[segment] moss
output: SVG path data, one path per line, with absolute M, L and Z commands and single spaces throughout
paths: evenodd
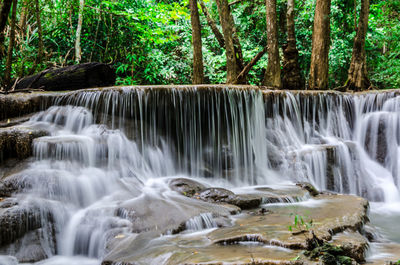
M 303 253 L 311 259 L 316 260 L 320 260 L 324 263 L 322 264 L 331 265 L 351 265 L 353 260 L 353 259 L 347 256 L 345 256 L 345 252 L 341 247 L 332 245 L 332 244 L 325 243 L 325 244 L 310 251 L 305 251 L 307 252 Z

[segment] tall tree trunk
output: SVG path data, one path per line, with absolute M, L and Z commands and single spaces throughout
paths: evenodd
M 35 0 L 35 8 L 36 18 L 38 30 L 38 53 L 33 66 L 29 73 L 29 75 L 33 74 L 36 70 L 37 66 L 42 62 L 44 50 L 43 35 L 42 27 L 41 23 L 40 10 L 39 0 Z
M 201 7 L 203 13 L 206 18 L 207 22 L 215 36 L 217 40 L 221 47 L 222 48 L 226 47 L 225 46 L 224 36 L 222 34 L 219 30 L 216 24 L 216 23 L 209 13 L 207 8 L 203 0 L 199 0 Z
M 345 85 L 347 89 L 358 91 L 362 90 L 367 89 L 372 85 L 368 77 L 366 61 L 366 57 L 365 44 L 366 36 L 368 25 L 369 12 L 370 4 L 369 0 L 361 0 L 361 9 L 360 16 L 358 24 L 357 32 L 355 38 L 353 47 L 352 58 L 348 74 L 348 78 Z
M 282 83 L 284 89 L 299 90 L 304 88 L 304 80 L 302 77 L 299 64 L 298 59 L 299 54 L 296 46 L 295 25 L 294 16 L 295 0 L 287 0 L 287 17 L 286 15 L 287 22 L 287 43 L 284 49 L 283 76 Z
M 82 27 L 83 19 L 83 15 L 85 0 L 80 0 L 79 10 L 78 17 L 78 23 L 76 32 L 75 49 L 75 59 L 76 63 L 80 63 L 81 61 L 81 41 L 80 43 Z
M 29 13 L 29 7 L 28 2 L 29 1 L 25 0 L 23 1 L 22 2 L 22 6 L 20 16 L 19 26 L 20 34 L 22 41 L 23 41 L 25 37 L 26 29 L 27 18 Z M 24 42 L 20 42 L 22 43 Z
M 11 10 L 12 0 L 3 0 L 3 1 L 0 12 L 0 62 L 1 62 L 5 53 L 4 40 L 5 42 L 5 33 L 4 33 L 10 10 Z
M 279 55 L 278 42 L 277 15 L 276 6 L 276 0 L 266 0 L 266 6 L 267 32 L 268 58 L 268 63 L 266 72 L 264 78 L 263 85 L 276 88 L 282 88 L 280 59 Z
M 204 83 L 204 74 L 203 63 L 202 46 L 201 31 L 201 27 L 197 3 L 197 0 L 189 0 L 191 15 L 192 36 L 193 56 L 193 75 L 192 80 L 193 84 L 200 84 Z
M 227 0 L 216 0 L 219 13 L 220 17 L 221 24 L 223 31 L 225 45 L 226 51 L 226 57 L 227 61 L 226 64 L 227 78 L 226 83 L 231 84 L 235 82 L 237 77 L 239 74 L 239 69 L 237 65 L 237 61 L 234 44 L 233 37 L 233 26 L 230 11 Z
M 330 18 L 331 0 L 317 0 L 316 5 L 315 11 L 313 31 L 312 40 L 312 50 L 310 71 L 308 88 L 314 90 L 318 89 L 323 90 L 328 89 L 329 58 L 330 38 Z
M 13 0 L 12 3 L 13 8 L 12 10 L 11 23 L 11 27 L 9 40 L 9 44 L 7 54 L 6 67 L 4 77 L 4 85 L 6 89 L 9 87 L 11 79 L 12 61 L 14 44 L 15 40 L 16 22 L 17 4 L 17 0 Z

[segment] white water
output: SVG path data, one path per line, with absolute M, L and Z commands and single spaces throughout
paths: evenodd
M 187 214 L 186 228 L 195 231 L 215 227 L 212 215 L 205 212 L 193 213 L 185 205 L 189 204 L 168 188 L 165 177 L 182 176 L 197 178 L 229 188 L 257 185 L 278 184 L 289 181 L 309 181 L 320 189 L 360 195 L 374 201 L 380 201 L 386 205 L 400 203 L 399 194 L 400 175 L 399 168 L 400 124 L 400 98 L 393 93 L 369 94 L 355 96 L 330 93 L 313 96 L 287 93 L 267 95 L 265 101 L 260 91 L 223 90 L 219 91 L 173 90 L 169 92 L 134 89 L 123 89 L 122 91 L 112 90 L 76 92 L 62 98 L 55 104 L 64 106 L 55 106 L 33 117 L 26 125 L 48 129 L 52 135 L 34 140 L 34 161 L 18 177 L 25 188 L 16 195 L 21 205 L 39 207 L 43 222 L 41 245 L 50 259 L 39 264 L 98 264 L 105 253 L 109 239 L 130 233 L 133 228 L 149 225 L 148 229 L 160 230 L 170 228 L 160 220 L 146 220 L 147 207 L 162 210 L 164 203 L 172 206 L 178 213 Z M 125 212 L 126 205 L 135 205 L 135 212 Z

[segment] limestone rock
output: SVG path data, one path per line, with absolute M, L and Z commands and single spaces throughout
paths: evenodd
M 206 189 L 206 186 L 194 180 L 186 178 L 175 178 L 171 180 L 170 180 L 168 184 L 171 189 L 180 193 L 186 196 L 191 197 L 198 193 L 202 190 Z
M 243 210 L 246 209 L 256 208 L 260 205 L 262 201 L 262 197 L 254 195 L 237 195 L 230 191 L 226 189 L 220 188 L 209 188 L 200 192 L 197 198 L 201 199 L 201 200 L 210 202 L 215 203 L 219 203 L 221 202 L 238 206 Z
M 15 158 L 21 160 L 30 157 L 33 153 L 33 149 L 32 145 L 33 139 L 44 136 L 48 135 L 47 131 L 24 127 L 20 126 L 5 128 L 0 129 L 0 162 L 11 158 Z
M 0 208 L 0 246 L 12 243 L 13 242 L 24 235 L 28 232 L 42 227 L 42 220 L 43 216 L 39 209 L 35 207 L 24 207 L 17 205 L 7 208 Z M 51 214 L 47 212 L 46 216 L 48 220 L 51 220 Z

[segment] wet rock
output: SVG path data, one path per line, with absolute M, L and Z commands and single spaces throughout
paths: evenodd
M 4 162 L 0 168 L 0 181 L 5 179 L 8 177 L 18 173 L 26 169 L 29 165 L 29 159 L 21 161 L 22 160 L 14 159 L 9 159 L 5 161 Z
M 23 207 L 16 205 L 9 208 L 0 208 L 0 246 L 12 243 L 13 242 L 24 235 L 28 232 L 42 227 L 42 223 L 43 213 L 41 213 L 39 208 L 31 206 L 32 207 Z M 52 220 L 51 213 L 49 212 L 43 215 L 50 221 Z
M 276 203 L 290 203 L 302 201 L 310 197 L 310 195 L 308 191 L 297 186 L 289 185 L 291 186 L 282 186 L 278 188 L 273 189 L 269 187 L 259 187 L 255 188 L 254 194 L 261 197 L 263 204 Z
M 155 240 L 151 237 L 146 239 L 147 235 L 140 235 L 122 240 L 114 247 L 105 258 L 103 264 L 148 264 L 155 261 L 160 264 L 293 264 L 318 264 L 319 261 L 309 260 L 301 253 L 310 247 L 310 235 L 306 233 L 294 235 L 286 227 L 293 223 L 293 218 L 290 214 L 295 210 L 298 215 L 307 215 L 315 221 L 312 229 L 319 242 L 325 243 L 331 240 L 333 235 L 350 228 L 356 230 L 363 226 L 367 213 L 367 201 L 358 197 L 346 195 L 319 195 L 311 201 L 312 207 L 300 204 L 295 207 L 289 204 L 263 205 L 268 214 L 258 215 L 250 214 L 255 211 L 243 211 L 241 215 L 237 216 L 233 225 L 216 229 L 206 233 L 182 234 L 166 237 L 159 237 Z M 342 247 L 341 257 L 333 256 L 337 264 L 348 264 L 353 261 Z M 225 192 L 224 199 L 232 195 L 231 191 Z M 333 257 L 327 254 L 325 258 L 327 262 Z M 342 242 L 341 247 L 347 242 Z M 295 191 L 300 188 L 296 187 Z
M 301 183 L 296 183 L 296 186 L 298 186 L 302 188 L 303 189 L 307 190 L 310 194 L 310 195 L 314 197 L 319 195 L 319 191 L 311 184 L 306 182 L 299 182 Z
M 368 247 L 368 243 L 366 239 L 362 235 L 357 232 L 349 231 L 337 234 L 333 237 L 332 246 L 340 247 L 342 251 L 342 255 L 347 256 L 355 260 L 360 263 L 365 262 L 366 251 Z
M 22 116 L 40 111 L 49 106 L 55 101 L 52 100 L 62 93 L 57 94 L 53 93 L 35 92 L 33 93 L 20 93 L 5 95 L 0 95 L 0 120 L 5 120 L 10 119 L 16 117 L 22 117 Z
M 20 263 L 32 263 L 40 261 L 48 258 L 51 254 L 55 253 L 55 249 L 44 249 L 52 246 L 46 242 L 43 234 L 43 229 L 37 229 L 29 232 L 17 241 L 10 245 L 1 247 L 0 250 L 0 254 L 6 254 L 10 255 L 15 256 Z M 51 235 L 46 235 L 46 237 L 51 238 Z
M 369 225 L 365 225 L 363 228 L 362 233 L 365 238 L 370 242 L 378 242 L 383 240 L 375 228 Z
M 206 189 L 206 186 L 194 180 L 186 178 L 176 178 L 171 180 L 170 180 L 168 184 L 171 189 L 180 193 L 188 197 L 191 197 L 198 193 L 202 190 Z
M 108 255 L 101 264 L 104 265 L 113 265 L 122 264 L 126 265 L 135 264 L 201 264 L 245 264 L 280 265 L 301 265 L 306 264 L 310 265 L 315 263 L 305 262 L 297 257 L 301 256 L 301 251 L 284 249 L 277 247 L 267 247 L 255 244 L 249 245 L 214 245 L 198 246 L 206 243 L 199 239 L 192 236 L 185 235 L 185 237 L 179 237 L 171 238 L 168 245 L 165 239 L 155 240 L 145 248 L 133 249 L 130 253 L 120 248 Z
M 221 202 L 230 203 L 228 202 L 234 200 L 235 196 L 233 192 L 226 189 L 220 188 L 210 188 L 202 190 L 198 196 L 198 198 L 205 201 L 214 202 Z
M 380 253 L 385 253 L 385 255 L 374 255 L 373 257 L 369 257 L 367 260 L 367 264 L 372 265 L 396 265 L 397 261 L 400 260 L 400 244 L 394 243 L 372 243 L 374 244 L 370 246 L 377 252 Z
M 28 175 L 26 171 L 21 171 L 19 172 L 14 174 L 7 177 L 0 181 L 0 197 L 10 197 L 14 194 L 26 189 L 30 189 L 31 188 L 33 183 L 32 182 L 34 178 L 37 175 L 32 175 L 28 173 Z
M 179 226 L 183 223 L 192 218 L 204 213 L 211 213 L 214 217 L 223 216 L 229 216 L 233 212 L 237 212 L 238 208 L 235 206 L 227 204 L 217 204 L 206 202 L 199 200 L 176 195 L 166 198 L 151 194 L 147 194 L 133 200 L 122 203 L 116 213 L 117 216 L 127 219 L 132 223 L 132 232 L 139 233 L 147 231 L 157 231 L 162 234 L 175 230 L 180 230 Z
M 12 207 L 18 204 L 18 202 L 16 198 L 0 198 L 0 209 L 3 209 Z
M 293 234 L 289 232 L 287 227 L 293 223 L 293 209 L 290 205 L 284 206 L 265 205 L 266 210 L 272 210 L 272 213 L 264 216 L 254 215 L 241 215 L 236 221 L 235 226 L 216 230 L 207 235 L 215 244 L 235 244 L 242 241 L 254 241 L 269 245 L 281 246 L 292 249 L 309 249 L 309 239 L 313 234 L 320 240 L 326 242 L 331 240 L 333 235 L 347 229 L 357 230 L 362 227 L 367 217 L 368 202 L 362 198 L 345 195 L 319 195 L 316 200 L 317 205 L 312 208 L 297 206 L 295 215 L 306 216 L 313 221 L 313 225 L 311 229 L 313 233 L 305 233 Z
M 368 153 L 378 161 L 379 163 L 384 164 L 386 159 L 388 155 L 388 151 L 390 147 L 387 138 L 387 132 L 388 128 L 387 128 L 390 118 L 387 113 L 382 113 L 377 117 L 371 116 L 369 120 L 366 132 L 365 141 L 365 147 Z M 378 120 L 374 119 L 378 117 Z
M 4 128 L 0 129 L 0 162 L 4 161 L 11 158 L 15 158 L 19 160 L 22 160 L 29 157 L 33 154 L 33 150 L 32 143 L 34 139 L 40 137 L 48 135 L 48 131 L 40 130 L 18 126 L 14 127 Z
M 19 125 L 24 122 L 28 121 L 33 114 L 28 114 L 21 117 L 12 118 L 0 121 L 0 128 L 4 128 L 14 126 Z
M 195 197 L 204 201 L 215 203 L 221 203 L 221 202 L 238 206 L 243 210 L 246 209 L 256 208 L 260 205 L 262 201 L 262 197 L 254 195 L 237 195 L 230 191 L 226 189 L 220 188 L 209 188 L 201 191 L 199 195 Z

